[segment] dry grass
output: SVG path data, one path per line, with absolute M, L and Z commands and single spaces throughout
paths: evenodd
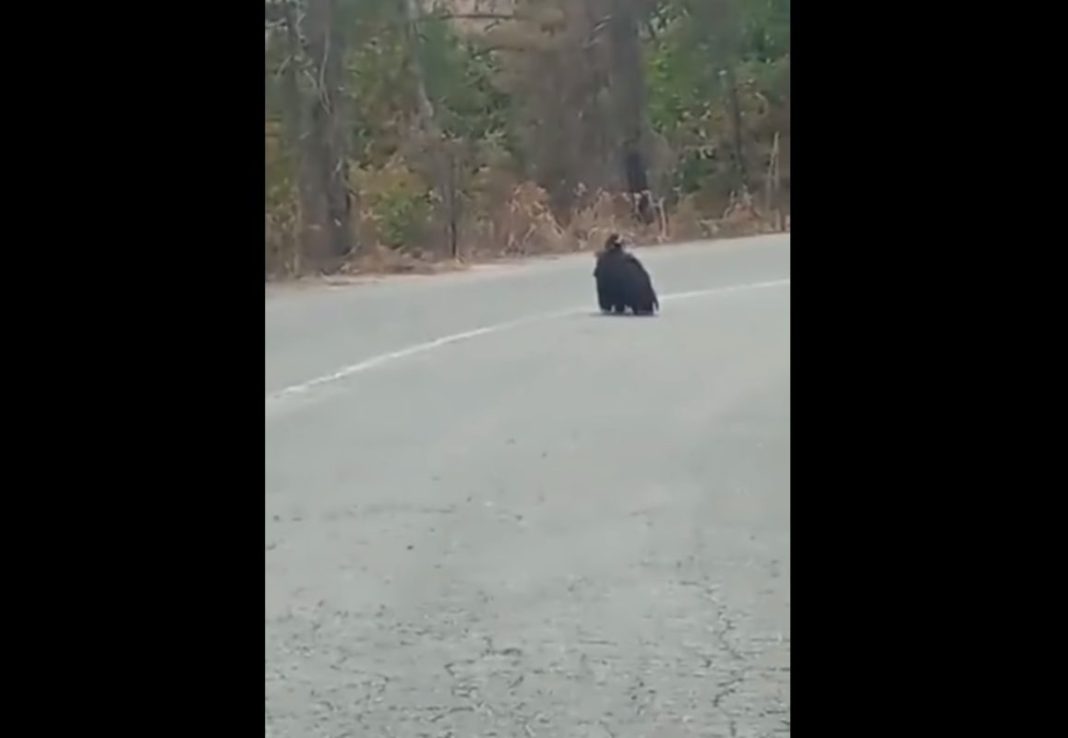
M 416 255 L 376 244 L 372 244 L 361 251 L 359 255 L 345 263 L 339 272 L 348 275 L 383 274 L 433 274 L 461 270 L 467 267 L 462 263 L 451 259 L 433 259 L 424 254 Z
M 524 182 L 513 186 L 505 200 L 490 210 L 491 214 L 466 223 L 461 236 L 464 259 L 480 260 L 486 258 L 512 257 L 539 254 L 563 253 L 575 250 L 576 245 L 572 236 L 562 227 L 553 214 L 549 204 L 549 195 L 544 189 L 532 183 Z
M 619 233 L 626 241 L 635 242 L 643 240 L 643 230 L 632 216 L 632 206 L 625 194 L 599 191 L 593 197 L 588 205 L 577 210 L 570 221 L 569 228 L 580 244 L 580 249 L 596 250 L 601 248 L 610 233 Z
M 461 223 L 459 260 L 445 256 L 440 244 L 420 244 L 398 248 L 382 244 L 370 218 L 363 212 L 357 220 L 358 239 L 363 246 L 359 254 L 341 266 L 338 276 L 403 275 L 428 275 L 465 269 L 471 264 L 535 256 L 599 250 L 610 233 L 619 233 L 629 244 L 644 245 L 709 238 L 727 238 L 778 231 L 775 219 L 759 212 L 749 197 L 734 197 L 718 217 L 708 212 L 715 206 L 692 195 L 681 198 L 670 213 L 666 213 L 648 226 L 637 222 L 629 194 L 598 191 L 574 212 L 565 226 L 553 214 L 548 193 L 534 183 L 499 181 L 483 189 L 484 196 L 467 210 L 481 213 L 476 217 L 468 217 Z M 276 267 L 272 276 L 295 276 L 301 273 L 299 261 L 285 253 L 294 240 L 282 237 L 283 226 L 295 222 L 291 213 L 268 219 L 268 232 L 276 246 L 270 252 Z

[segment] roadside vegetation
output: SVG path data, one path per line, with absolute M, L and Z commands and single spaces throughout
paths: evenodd
M 424 271 L 494 258 L 596 249 L 613 230 L 638 243 L 788 230 L 790 207 L 790 1 L 782 0 L 266 0 L 265 38 L 266 278 L 283 279 L 307 274 Z

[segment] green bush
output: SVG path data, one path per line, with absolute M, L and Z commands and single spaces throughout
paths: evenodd
M 393 159 L 381 168 L 355 170 L 356 188 L 360 194 L 362 217 L 371 222 L 379 244 L 395 249 L 402 249 L 422 244 L 428 233 L 432 211 L 431 195 L 429 186 L 403 162 Z

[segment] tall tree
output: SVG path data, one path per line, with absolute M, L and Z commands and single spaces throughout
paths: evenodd
M 445 211 L 446 234 L 449 244 L 449 254 L 455 258 L 459 255 L 458 231 L 459 211 L 455 171 L 456 164 L 451 145 L 444 133 L 427 88 L 427 77 L 422 60 L 420 22 L 422 18 L 418 0 L 404 0 L 411 75 L 414 82 L 417 107 L 415 121 L 417 132 L 428 150 L 427 155 L 430 162 L 431 178 Z
M 307 0 L 303 26 L 309 73 L 313 92 L 308 101 L 308 128 L 303 137 L 305 144 L 302 158 L 301 179 L 306 250 L 319 267 L 329 269 L 353 249 L 350 218 L 351 202 L 348 186 L 348 131 L 352 121 L 347 121 L 343 77 L 344 70 L 345 36 L 338 22 L 338 0 Z
M 638 213 L 645 222 L 651 222 L 654 216 L 649 199 L 649 185 L 647 169 L 648 149 L 647 101 L 639 25 L 639 0 L 615 0 L 611 20 L 612 36 L 612 88 L 618 125 L 619 166 L 624 185 L 629 192 L 638 196 Z

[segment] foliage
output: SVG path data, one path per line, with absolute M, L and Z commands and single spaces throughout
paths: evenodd
M 470 41 L 458 37 L 445 20 L 438 18 L 428 18 L 421 26 L 420 55 L 423 67 L 426 71 L 426 82 L 429 94 L 439 115 L 439 123 L 449 136 L 470 140 L 479 140 L 490 136 L 504 134 L 507 130 L 511 99 L 494 85 L 494 80 L 500 70 L 491 52 Z
M 723 195 L 732 166 L 731 139 L 732 133 L 726 72 L 730 70 L 737 80 L 744 137 L 757 143 L 744 153 L 763 164 L 758 155 L 768 147 L 769 132 L 761 128 L 762 121 L 776 110 L 789 105 L 789 0 L 669 0 L 660 4 L 654 18 L 654 34 L 646 50 L 650 121 L 655 130 L 664 135 L 678 156 L 674 180 L 679 192 L 716 191 Z
M 365 217 L 378 243 L 389 248 L 400 249 L 407 245 L 420 244 L 424 237 L 431 206 L 431 196 L 429 188 L 421 178 L 401 161 L 395 158 L 379 168 L 358 169 L 354 171 L 352 184 L 360 191 L 365 209 Z

